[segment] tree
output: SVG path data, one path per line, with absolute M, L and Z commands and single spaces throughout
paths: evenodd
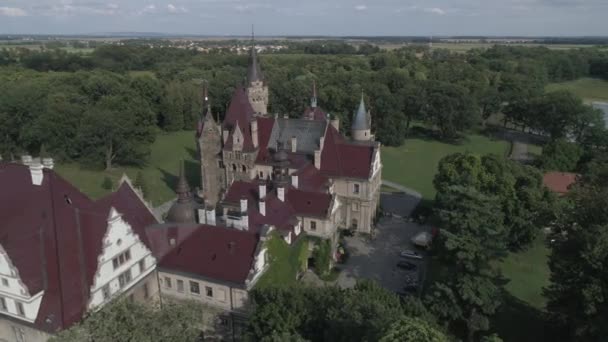
M 404 341 L 413 342 L 447 342 L 448 340 L 446 336 L 440 331 L 433 327 L 427 322 L 416 318 L 402 317 L 399 321 L 395 322 L 390 328 L 388 332 L 380 339 L 380 342 L 400 342 Z
M 583 175 L 575 184 L 566 199 L 567 204 L 554 228 L 552 250 L 549 262 L 551 283 L 545 291 L 549 301 L 546 308 L 569 329 L 572 340 L 601 340 L 608 332 L 608 305 L 605 299 L 608 295 L 608 207 L 604 204 L 608 203 L 608 161 L 598 160 L 591 163 Z
M 446 82 L 431 81 L 427 83 L 426 90 L 428 102 L 425 110 L 426 120 L 439 128 L 442 137 L 447 138 L 455 138 L 457 133 L 471 128 L 479 122 L 479 113 L 476 109 L 476 107 L 466 89 L 458 85 L 451 84 Z
M 137 303 L 127 300 L 118 300 L 106 305 L 98 311 L 94 312 L 80 323 L 62 332 L 51 338 L 49 342 L 79 342 L 112 341 L 120 342 L 135 341 L 194 341 L 201 333 L 200 325 L 202 316 L 200 304 L 192 302 L 182 304 L 172 303 L 165 303 L 161 309 Z
M 542 154 L 539 159 L 540 166 L 545 170 L 570 172 L 575 170 L 581 157 L 582 157 L 583 151 L 579 145 L 567 141 L 563 139 L 559 139 L 548 142 L 543 148 Z

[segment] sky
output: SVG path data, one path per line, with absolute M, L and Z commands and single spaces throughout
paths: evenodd
M 572 36 L 591 35 L 608 37 L 608 0 L 0 0 L 0 34 L 87 34 L 121 32 L 152 32 L 174 34 L 220 35 L 248 35 L 254 23 L 257 36 L 286 35 L 320 35 L 333 36 L 356 35 L 370 36 L 377 35 L 415 36 L 470 35 Z

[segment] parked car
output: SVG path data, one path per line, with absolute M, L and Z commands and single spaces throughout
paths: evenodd
M 415 270 L 417 269 L 417 265 L 407 261 L 402 260 L 397 263 L 397 267 L 407 270 Z
M 422 255 L 417 252 L 409 250 L 405 250 L 400 253 L 401 258 L 402 257 L 407 258 L 418 259 L 422 259 Z

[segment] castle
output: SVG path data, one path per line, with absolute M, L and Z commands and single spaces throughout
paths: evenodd
M 268 85 L 262 72 L 255 47 L 251 46 L 246 87 L 239 87 L 235 90 L 223 121 L 218 123 L 211 112 L 206 90 L 205 94 L 206 110 L 199 121 L 196 136 L 201 168 L 201 189 L 199 195 L 205 202 L 206 207 L 218 208 L 218 217 L 225 225 L 243 229 L 252 229 L 258 215 L 264 217 L 275 200 L 286 205 L 278 206 L 273 214 L 290 218 L 292 227 L 302 228 L 309 234 L 327 238 L 334 237 L 338 229 L 350 229 L 357 232 L 370 233 L 378 207 L 381 181 L 381 169 L 380 144 L 375 141 L 371 129 L 371 116 L 362 97 L 358 110 L 354 113 L 349 139 L 341 134 L 339 119 L 331 119 L 317 104 L 316 88 L 313 84 L 311 103 L 300 118 L 292 118 L 270 115 L 268 111 L 269 99 Z M 260 219 L 259 224 L 269 224 L 266 220 Z

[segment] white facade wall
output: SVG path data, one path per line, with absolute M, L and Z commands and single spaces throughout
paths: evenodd
M 128 290 L 135 284 L 154 271 L 156 263 L 156 259 L 152 256 L 151 252 L 140 240 L 138 235 L 134 233 L 129 224 L 122 219 L 119 214 L 112 207 L 108 223 L 108 228 L 103 240 L 103 248 L 101 253 L 98 257 L 98 267 L 91 290 L 91 295 L 89 303 L 89 309 L 100 306 L 111 298 L 121 294 Z M 115 269 L 114 270 L 113 259 L 129 250 L 130 259 Z M 122 287 L 120 285 L 119 276 L 129 270 L 131 273 L 131 280 Z M 104 300 L 103 289 L 108 284 L 110 297 Z M 143 269 L 139 266 L 143 264 Z
M 37 316 L 44 291 L 31 295 L 25 285 L 21 280 L 18 270 L 13 264 L 5 250 L 0 244 L 0 296 L 6 305 L 6 311 L 0 307 L 0 313 L 30 322 L 34 322 Z M 23 315 L 19 312 L 18 303 L 21 303 L 23 310 Z

